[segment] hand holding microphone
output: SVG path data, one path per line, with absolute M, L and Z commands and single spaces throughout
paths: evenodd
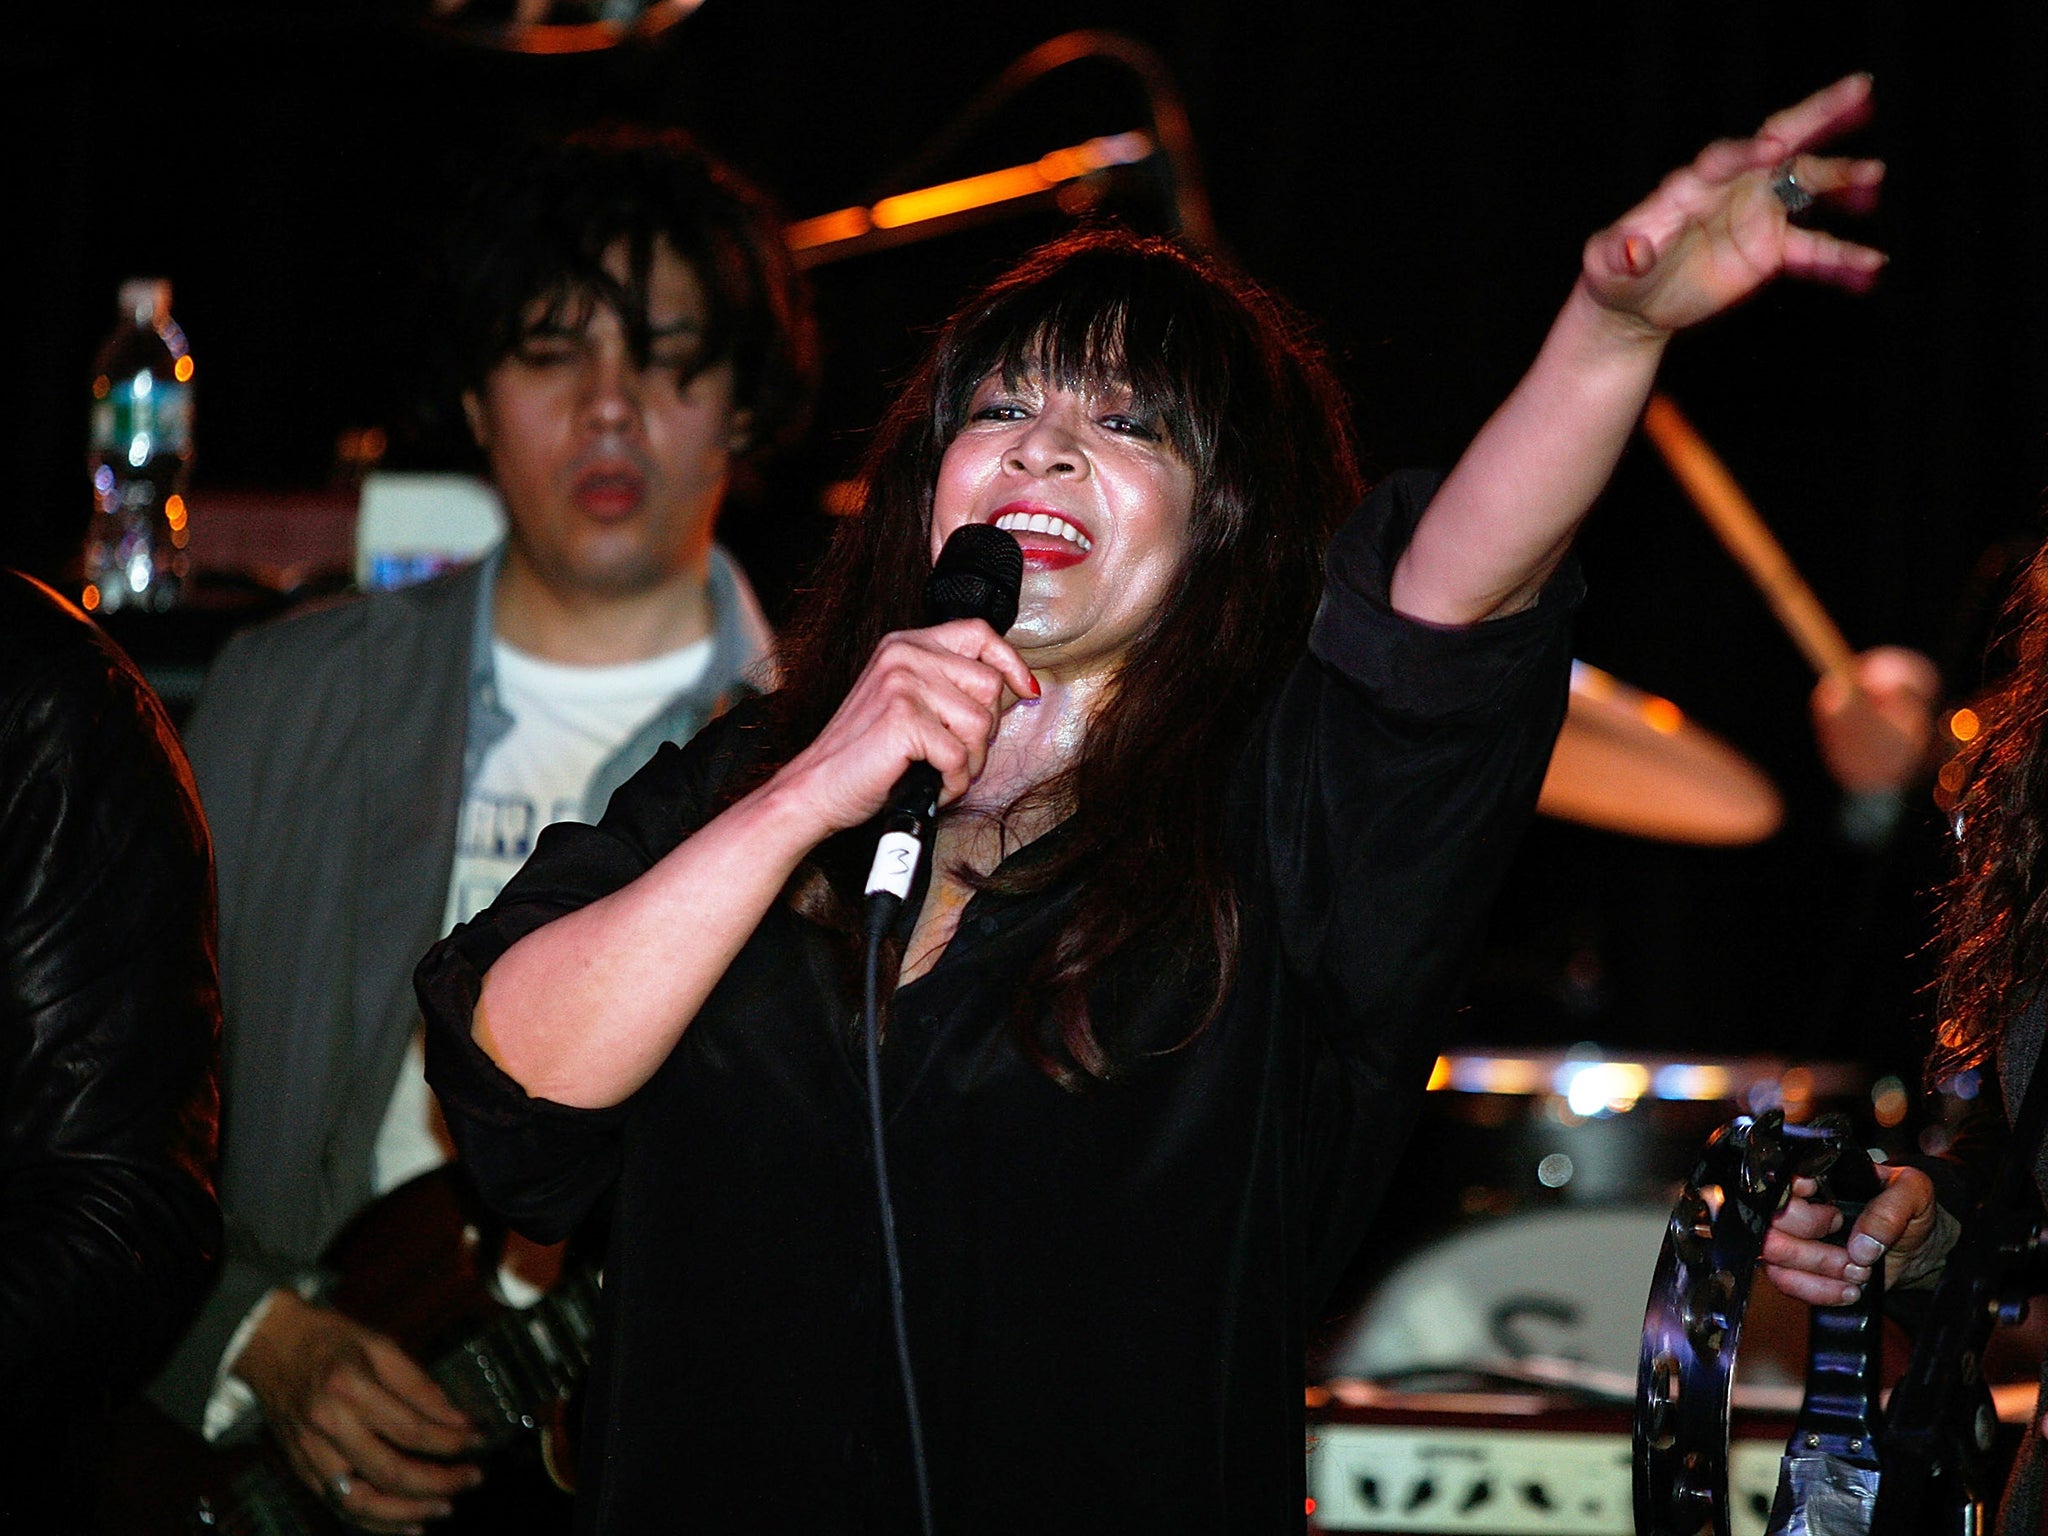
M 1015 620 L 1022 570 L 1022 552 L 1014 536 L 989 524 L 967 524 L 955 530 L 945 543 L 925 587 L 927 627 L 975 617 L 984 621 L 1001 637 Z M 882 897 L 893 917 L 894 904 L 907 900 L 928 847 L 944 780 L 928 760 L 912 761 L 892 790 L 882 812 L 882 833 L 865 887 L 871 906 Z
M 811 744 L 796 755 L 777 778 L 804 809 L 805 846 L 872 820 L 882 809 L 910 760 L 925 762 L 941 776 L 941 800 L 963 793 L 981 771 L 1006 689 L 1023 699 L 1037 696 L 1038 685 L 1020 656 L 983 625 L 960 622 L 980 615 L 953 610 L 934 626 L 891 633 L 876 649 L 840 707 Z M 968 540 L 969 547 L 992 536 L 1017 551 L 1013 537 L 988 527 Z M 941 564 L 953 569 L 943 550 Z

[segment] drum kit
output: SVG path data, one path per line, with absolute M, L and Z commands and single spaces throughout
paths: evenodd
M 1671 842 L 1729 846 L 1760 841 L 1775 832 L 1783 819 L 1782 801 L 1768 778 L 1731 746 L 1691 720 L 1673 702 L 1641 692 L 1583 663 L 1574 664 L 1567 715 L 1539 800 L 1539 810 L 1558 818 L 1608 831 Z M 1854 685 L 1854 654 L 1842 634 L 1727 470 L 1668 396 L 1654 395 L 1644 417 L 1644 431 L 1725 548 L 1751 578 L 1792 640 L 1815 670 Z
M 1738 845 L 1760 841 L 1776 832 L 1783 818 L 1782 799 L 1769 779 L 1731 745 L 1691 719 L 1672 701 L 1641 691 L 1584 662 L 1573 662 L 1566 716 L 1541 789 L 1538 810 L 1552 817 L 1603 830 L 1662 841 L 1710 845 Z

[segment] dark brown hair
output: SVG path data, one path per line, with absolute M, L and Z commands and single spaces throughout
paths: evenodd
M 651 345 L 646 292 L 656 247 L 663 242 L 691 266 L 705 292 L 707 330 L 697 369 L 732 362 L 735 406 L 750 413 L 749 454 L 787 443 L 802 433 L 819 365 L 807 290 L 793 264 L 777 214 L 765 196 L 681 131 L 608 124 L 565 138 L 516 142 L 470 176 L 443 233 L 434 334 L 441 339 L 429 408 L 459 420 L 459 401 L 526 339 L 529 307 L 540 300 L 551 319 L 572 318 L 577 305 L 600 304 L 617 312 L 637 361 L 645 367 Z M 607 271 L 604 258 L 617 246 L 627 254 L 624 282 Z
M 1169 241 L 1092 231 L 1047 245 L 957 310 L 880 427 L 867 458 L 864 511 L 841 527 L 784 653 L 786 686 L 771 709 L 770 763 L 782 761 L 820 731 L 885 633 L 920 623 L 933 494 L 942 455 L 963 424 L 972 392 L 991 372 L 1042 376 L 1063 387 L 1128 387 L 1135 413 L 1158 420 L 1194 478 L 1189 544 L 1174 596 L 1133 643 L 1076 762 L 1031 796 L 1065 813 L 1056 854 L 978 882 L 1004 892 L 1038 891 L 1078 874 L 1079 893 L 1058 936 L 1034 965 L 1017 1015 L 1027 1048 L 1050 1076 L 1070 1087 L 1113 1076 L 1121 1064 L 1088 1015 L 1087 988 L 1139 940 L 1215 984 L 1212 1019 L 1235 973 L 1240 909 L 1223 849 L 1227 782 L 1260 707 L 1303 650 L 1320 591 L 1323 545 L 1360 490 L 1343 398 L 1297 316 L 1247 281 Z M 795 897 L 813 915 L 850 912 L 847 873 L 822 849 Z

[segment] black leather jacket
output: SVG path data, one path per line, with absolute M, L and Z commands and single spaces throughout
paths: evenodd
M 215 1074 L 219 1021 L 210 848 L 189 770 L 164 711 L 127 658 L 84 617 L 41 585 L 0 569 L 0 1530 L 79 1528 L 83 1473 L 106 1415 L 160 1360 L 195 1309 L 220 1253 L 220 1219 L 214 1189 L 218 1104 Z

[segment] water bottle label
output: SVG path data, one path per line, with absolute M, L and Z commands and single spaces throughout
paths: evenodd
M 113 385 L 106 396 L 93 405 L 91 428 L 93 450 L 139 467 L 157 454 L 180 455 L 190 449 L 192 402 L 191 387 L 141 373 Z
M 192 392 L 188 385 L 158 381 L 152 393 L 155 409 L 155 430 L 160 451 L 179 454 L 188 450 L 191 442 Z

